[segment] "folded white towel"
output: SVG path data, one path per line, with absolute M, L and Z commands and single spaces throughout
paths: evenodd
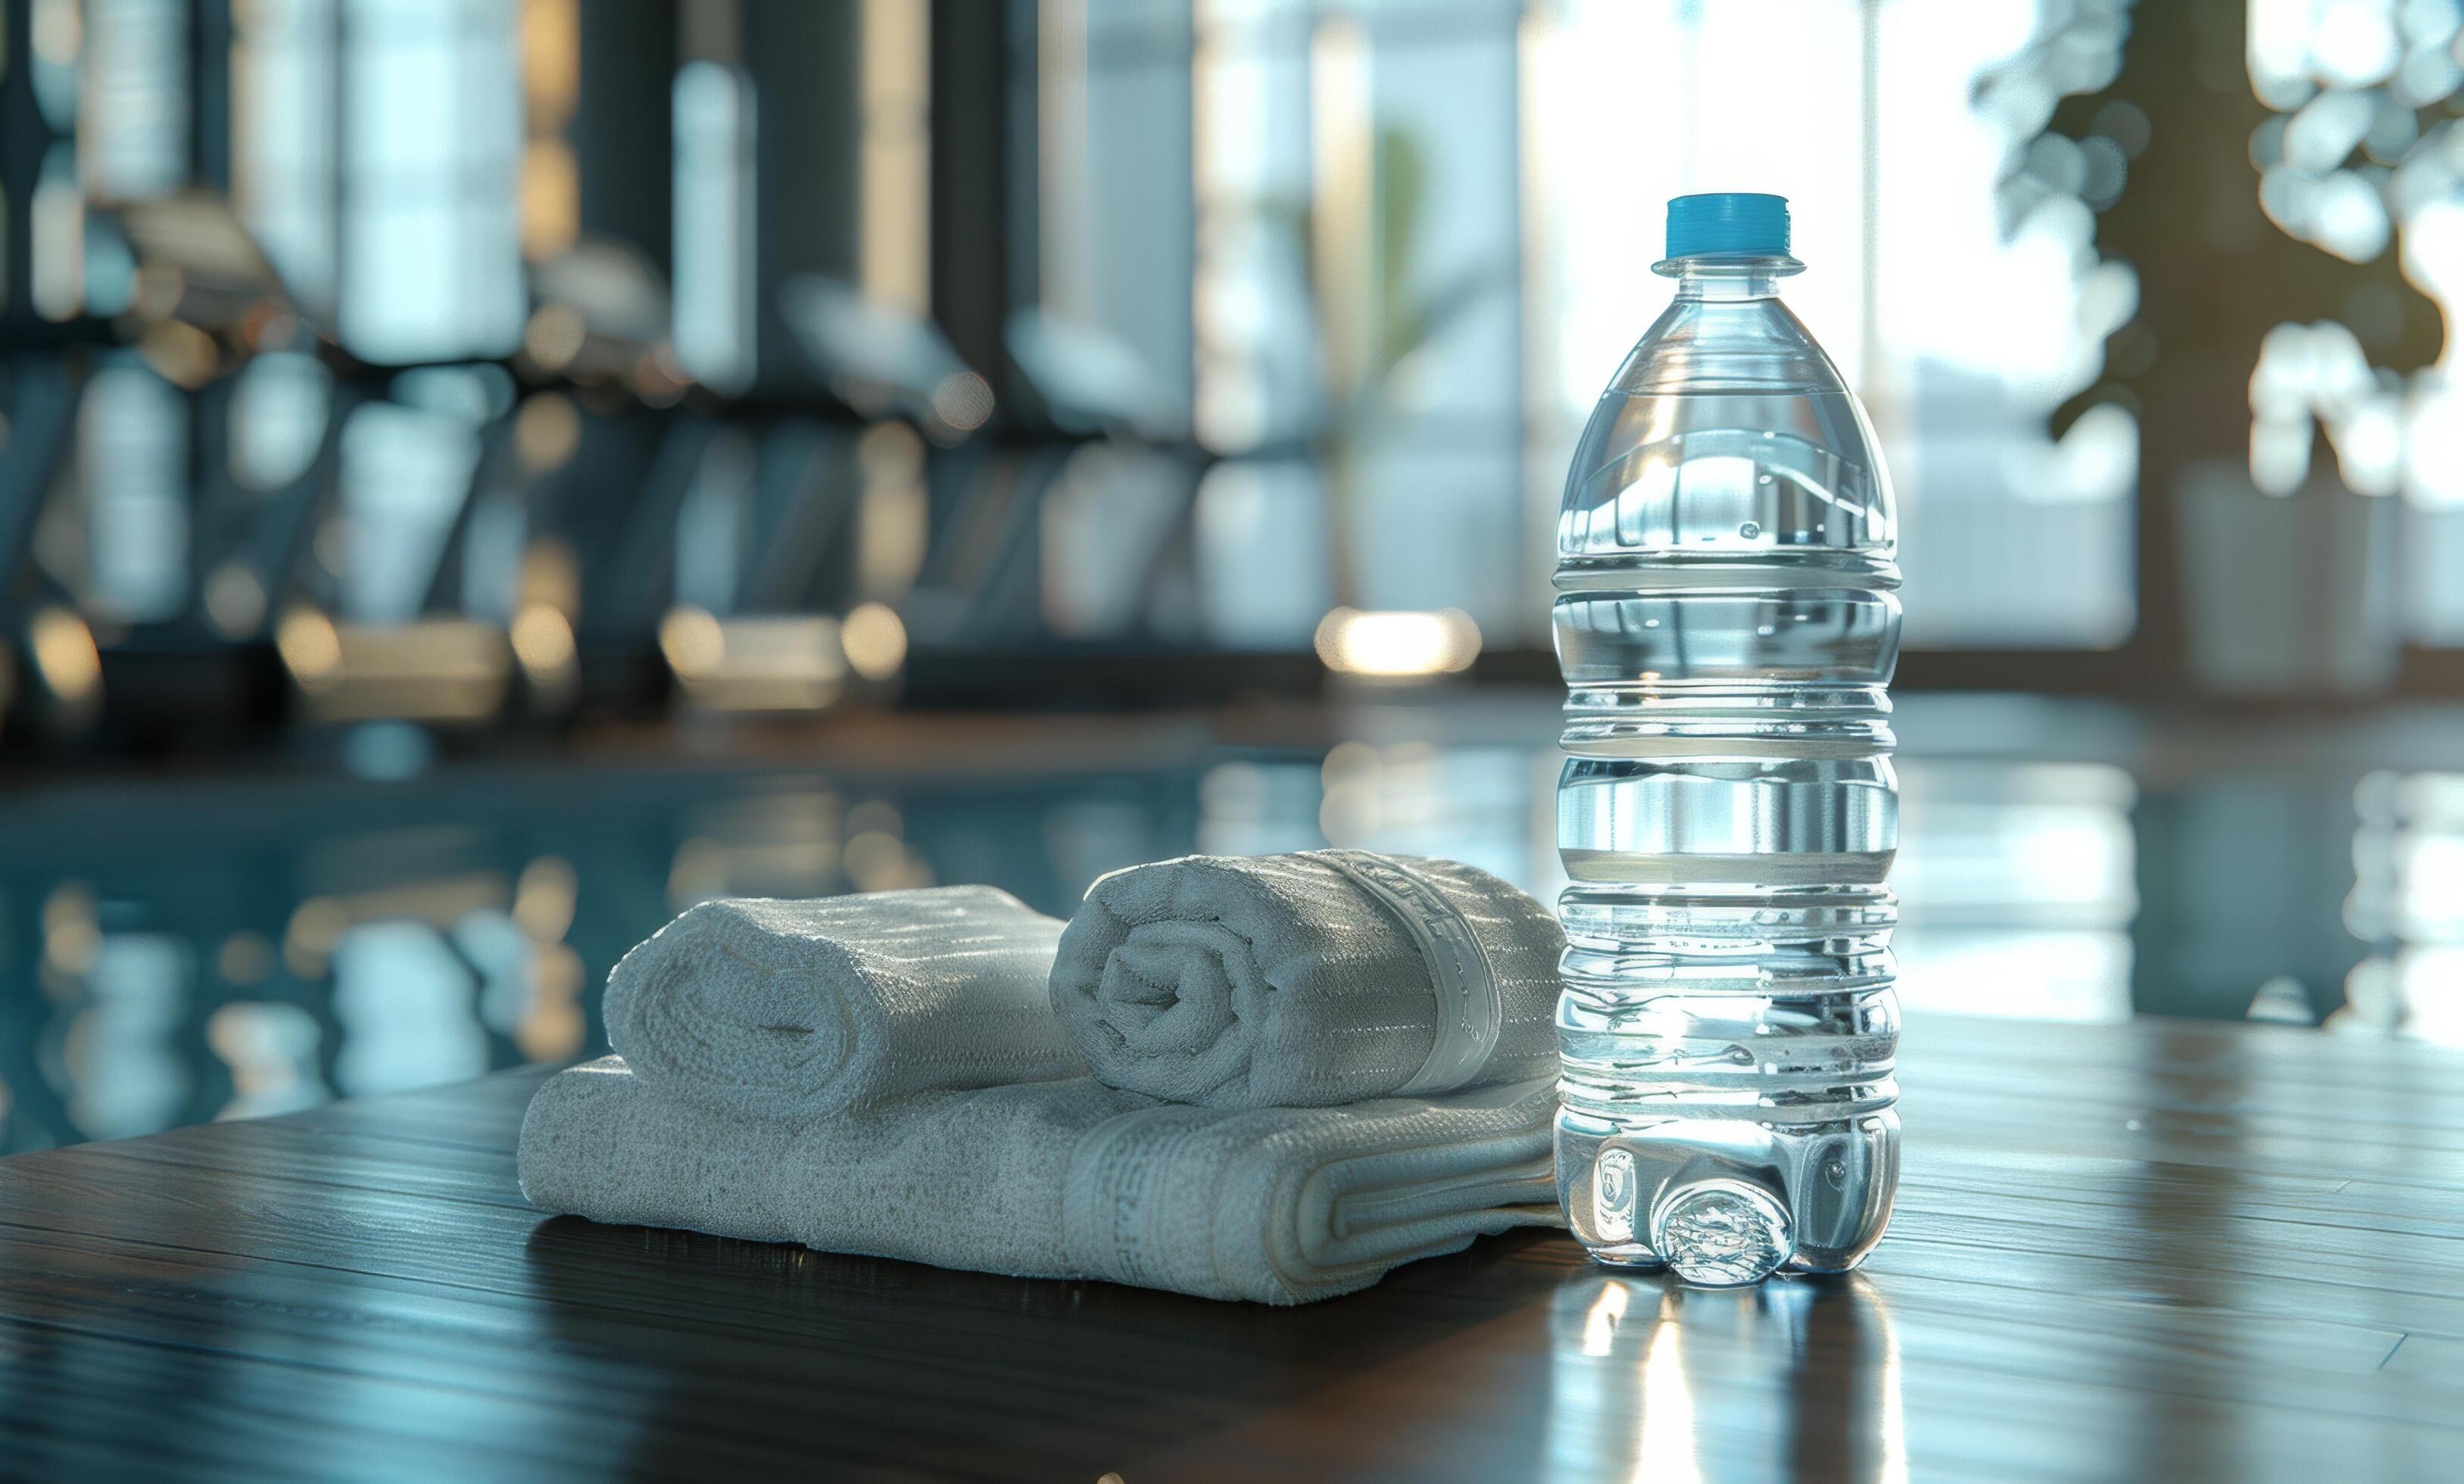
M 993 887 L 956 886 L 803 901 L 736 899 L 697 905 L 627 954 L 610 974 L 604 1006 L 610 1042 L 643 1079 L 676 1095 L 739 1113 L 804 1118 L 925 1088 L 968 1088 L 1070 1077 L 1086 1070 L 1050 1015 L 1046 980 L 1062 924 Z
M 1548 1080 L 1428 1099 L 1394 1099 L 1336 1108 L 1219 1111 L 1164 1103 L 1084 1079 L 977 1090 L 920 1093 L 819 1120 L 744 1119 L 668 1095 L 611 1057 L 553 1077 L 532 1100 L 518 1145 L 522 1191 L 546 1211 L 1026 1277 L 1100 1278 L 1219 1298 L 1296 1304 L 1366 1287 L 1397 1264 L 1462 1249 L 1475 1236 L 1529 1225 L 1559 1225 L 1550 1156 L 1555 1088 Z
M 1209 1107 L 1324 1106 L 1397 1094 L 1432 1093 L 1547 1076 L 1557 1068 L 1553 1022 L 1563 934 L 1548 908 L 1498 878 L 1456 862 L 1395 858 L 1347 849 L 1259 858 L 1193 857 L 1119 871 L 1095 883 L 1063 935 L 1051 980 L 1053 1011 L 1096 1076 L 1112 1086 Z

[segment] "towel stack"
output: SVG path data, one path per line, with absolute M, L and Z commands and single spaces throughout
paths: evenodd
M 1517 1226 L 1558 1223 L 1550 1159 L 1558 929 L 1547 910 L 1497 878 L 1453 863 L 1327 851 L 1259 860 L 1194 858 L 1122 871 L 1098 883 L 1067 927 L 990 887 L 952 887 L 809 902 L 725 901 L 696 906 L 626 957 L 609 978 L 605 1015 L 616 1055 L 553 1077 L 532 1102 L 518 1150 L 523 1192 L 544 1210 L 1023 1276 L 1100 1278 L 1216 1298 L 1295 1304 L 1361 1288 L 1397 1266 Z

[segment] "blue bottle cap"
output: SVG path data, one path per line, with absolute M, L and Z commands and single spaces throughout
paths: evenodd
M 1666 227 L 1666 256 L 1670 259 L 1705 255 L 1787 256 L 1790 251 L 1790 221 L 1786 197 L 1756 193 L 1709 193 L 1674 197 L 1668 204 Z

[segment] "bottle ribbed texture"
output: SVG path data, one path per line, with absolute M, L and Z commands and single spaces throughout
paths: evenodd
M 1775 287 L 1798 264 L 1778 254 L 1689 258 L 1671 264 L 1680 291 L 1605 391 L 1575 452 L 1561 513 L 1553 629 L 1567 688 L 1558 839 L 1571 884 L 1558 904 L 1568 941 L 1557 1021 L 1564 1078 L 1557 1145 L 1561 1193 L 1575 1233 L 1605 1262 L 1671 1266 L 1697 1283 L 1748 1283 L 1779 1267 L 1838 1272 L 1862 1259 L 1887 1220 L 1897 1170 L 1893 902 L 1883 884 L 1896 847 L 1898 810 L 1887 688 L 1900 641 L 1895 520 L 1888 479 L 1863 410 Z

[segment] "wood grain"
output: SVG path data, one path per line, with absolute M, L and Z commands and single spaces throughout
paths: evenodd
M 1562 1236 L 1527 1233 L 1401 1270 L 1367 1293 L 1293 1311 L 1210 1302 L 1100 1284 L 1034 1282 L 539 1215 L 515 1189 L 511 1146 L 537 1072 L 300 1114 L 0 1161 L 0 1476 L 473 1477 L 805 1469 L 842 1475 L 1064 1479 L 1678 1477 L 2447 1478 L 2464 1436 L 2464 1055 L 2291 1030 L 2150 1021 L 2098 1028 L 1915 1017 L 1905 1040 L 1906 1175 L 1892 1233 L 1861 1275 L 1715 1295 L 1590 1267 Z

